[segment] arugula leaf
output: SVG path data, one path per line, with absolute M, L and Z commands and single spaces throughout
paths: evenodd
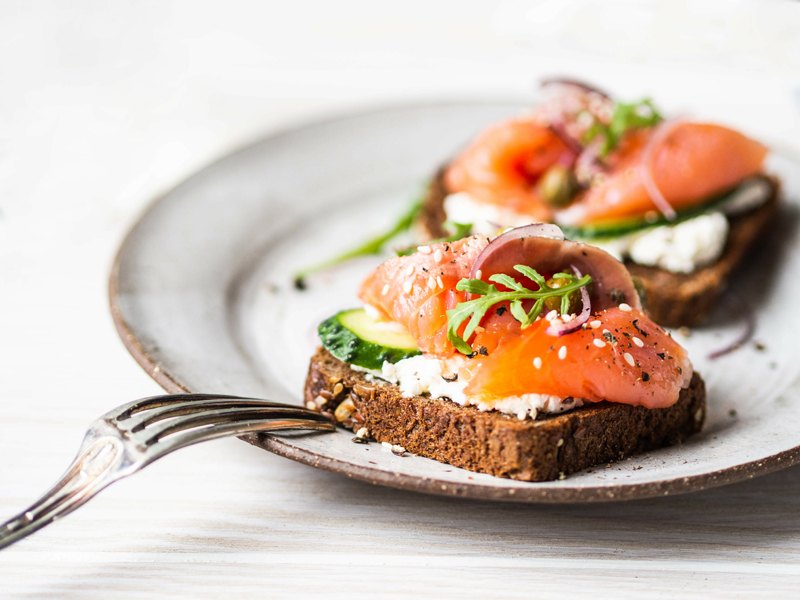
M 542 311 L 546 300 L 552 297 L 559 298 L 561 302 L 561 313 L 565 314 L 570 304 L 570 295 L 575 291 L 589 284 L 592 280 L 589 275 L 579 278 L 567 273 L 556 273 L 552 279 L 567 280 L 567 284 L 560 287 L 551 287 L 542 275 L 527 265 L 515 265 L 514 269 L 537 284 L 538 289 L 530 290 L 523 284 L 507 274 L 495 274 L 489 277 L 490 281 L 506 287 L 511 291 L 501 291 L 496 286 L 478 279 L 461 279 L 456 286 L 457 290 L 467 292 L 481 297 L 462 302 L 447 311 L 448 325 L 447 332 L 449 340 L 458 351 L 467 355 L 473 355 L 474 351 L 468 342 L 484 317 L 490 309 L 499 303 L 508 302 L 511 314 L 525 328 L 534 323 Z M 524 300 L 535 300 L 531 310 L 526 312 L 523 305 Z M 458 334 L 463 325 L 463 331 Z
M 615 102 L 611 118 L 608 124 L 595 119 L 583 137 L 583 142 L 587 144 L 598 137 L 602 137 L 602 142 L 599 153 L 601 157 L 605 157 L 615 149 L 625 134 L 636 129 L 646 128 L 654 126 L 664 119 L 649 97 L 636 102 L 631 103 Z

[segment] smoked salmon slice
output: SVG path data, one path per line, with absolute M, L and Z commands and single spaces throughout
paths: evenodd
M 415 339 L 424 353 L 451 354 L 455 351 L 447 338 L 447 311 L 465 299 L 464 293 L 456 290 L 456 283 L 469 275 L 472 263 L 489 242 L 486 237 L 473 236 L 450 243 L 441 243 L 422 246 L 414 255 L 394 257 L 381 264 L 363 281 L 358 294 L 360 301 L 378 310 L 385 318 L 403 324 Z
M 624 144 L 614 158 L 615 163 L 607 177 L 578 197 L 570 207 L 556 215 L 556 221 L 566 224 L 577 225 L 641 216 L 658 210 L 645 184 L 645 178 L 649 175 L 666 201 L 677 211 L 701 204 L 716 195 L 731 189 L 743 180 L 760 172 L 768 151 L 765 146 L 732 129 L 710 123 L 679 122 L 664 124 L 653 130 L 641 131 L 629 144 Z
M 541 270 L 546 277 L 575 265 L 594 274 L 591 295 L 597 305 L 590 319 L 567 334 L 554 335 L 550 329 L 551 320 L 542 316 L 526 329 L 511 314 L 507 301 L 487 313 L 471 342 L 474 353 L 465 359 L 460 375 L 469 382 L 465 391 L 490 405 L 497 399 L 533 393 L 584 399 L 591 402 L 609 401 L 653 408 L 672 406 L 692 376 L 692 367 L 685 350 L 639 309 L 638 297 L 612 301 L 620 290 L 635 290 L 624 267 L 600 248 L 550 237 L 520 236 L 514 229 L 493 240 L 477 235 L 454 242 L 423 245 L 415 255 L 392 258 L 379 266 L 363 281 L 358 297 L 386 318 L 404 325 L 424 353 L 446 358 L 457 353 L 447 336 L 448 310 L 467 300 L 466 294 L 455 287 L 461 279 L 478 277 L 485 281 L 494 273 L 508 273 L 508 265 L 519 262 Z M 481 265 L 492 271 L 475 275 L 472 268 Z M 598 266 L 594 271 L 587 268 L 590 262 Z
M 615 402 L 652 408 L 662 408 L 672 405 L 683 387 L 688 385 L 692 375 L 692 368 L 684 349 L 645 315 L 638 310 L 624 311 L 614 307 L 593 316 L 590 326 L 556 339 L 546 333 L 547 321 L 543 320 L 505 340 L 494 352 L 466 366 L 471 380 L 465 391 L 488 403 L 496 399 L 530 393 L 553 395 L 562 398 L 576 398 L 597 402 L 611 399 Z
M 577 226 L 631 218 L 641 218 L 660 212 L 672 219 L 675 212 L 701 205 L 761 171 L 768 151 L 764 145 L 731 128 L 716 124 L 681 120 L 663 121 L 649 100 L 634 104 L 615 103 L 609 96 L 567 84 L 558 95 L 546 100 L 526 117 L 507 120 L 489 127 L 477 136 L 450 164 L 443 175 L 448 193 L 465 193 L 476 201 L 501 206 L 537 221 Z M 619 127 L 617 109 L 626 113 L 631 121 Z M 643 121 L 637 116 L 639 108 L 648 110 L 650 120 Z M 561 181 L 560 186 L 553 187 L 553 181 Z M 600 138 L 596 131 L 606 132 Z
M 549 221 L 552 217 L 552 210 L 534 189 L 533 183 L 548 169 L 556 163 L 571 164 L 575 157 L 574 152 L 547 127 L 530 119 L 513 119 L 488 128 L 450 165 L 445 174 L 446 187 L 452 192 L 465 192 L 483 202 L 500 204 L 539 221 Z

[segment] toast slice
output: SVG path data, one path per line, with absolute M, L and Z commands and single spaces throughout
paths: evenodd
M 557 415 L 540 415 L 536 420 L 519 418 L 494 411 L 483 412 L 472 406 L 461 406 L 448 400 L 420 396 L 405 398 L 393 384 L 371 378 L 332 356 L 327 350 L 320 348 L 311 360 L 305 387 L 305 401 L 354 431 L 366 428 L 370 437 L 378 441 L 399 445 L 413 453 L 473 471 L 525 481 L 543 481 L 556 479 L 592 466 L 622 459 L 629 456 L 680 442 L 701 429 L 706 413 L 705 390 L 703 379 L 695 373 L 688 388 L 682 389 L 678 403 L 666 409 L 650 409 L 610 403 L 591 404 Z
M 628 261 L 626 265 L 631 273 L 641 284 L 646 311 L 653 320 L 665 327 L 695 326 L 701 323 L 711 310 L 724 290 L 732 273 L 745 257 L 748 251 L 763 233 L 777 210 L 779 195 L 779 186 L 776 180 L 768 177 L 773 189 L 768 200 L 756 209 L 731 219 L 728 241 L 722 255 L 717 261 L 688 274 L 675 273 L 658 268 L 645 266 Z M 446 236 L 444 200 L 448 193 L 444 181 L 444 167 L 437 172 L 428 186 L 419 217 L 418 226 L 424 239 L 434 239 Z

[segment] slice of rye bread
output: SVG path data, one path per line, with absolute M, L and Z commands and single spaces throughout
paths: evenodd
M 676 404 L 667 409 L 650 409 L 606 402 L 588 405 L 557 415 L 540 415 L 536 420 L 519 418 L 493 411 L 483 412 L 472 406 L 461 406 L 449 400 L 419 396 L 408 398 L 402 396 L 397 386 L 376 379 L 372 380 L 320 348 L 311 360 L 305 387 L 305 401 L 355 432 L 365 426 L 370 437 L 378 441 L 401 445 L 409 452 L 470 470 L 525 481 L 542 481 L 551 480 L 597 465 L 622 459 L 629 456 L 680 442 L 701 429 L 706 414 L 705 387 L 702 378 L 695 373 L 688 388 L 683 389 Z
M 773 186 L 769 199 L 757 208 L 730 220 L 730 231 L 724 251 L 717 261 L 688 274 L 676 273 L 627 261 L 626 265 L 632 275 L 640 282 L 646 310 L 653 320 L 665 327 L 695 326 L 701 323 L 709 313 L 724 290 L 733 271 L 744 259 L 748 251 L 767 227 L 778 207 L 780 186 L 775 178 L 764 177 Z M 428 186 L 417 224 L 423 238 L 429 240 L 445 237 L 444 223 L 446 219 L 444 200 L 448 193 L 444 181 L 444 169 L 440 169 Z

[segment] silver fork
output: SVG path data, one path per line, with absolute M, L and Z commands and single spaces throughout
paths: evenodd
M 89 428 L 76 457 L 59 481 L 29 508 L 0 525 L 0 550 L 81 506 L 110 484 L 134 473 L 175 450 L 203 441 L 248 433 L 290 430 L 335 430 L 334 424 L 322 415 L 302 407 L 237 396 L 204 394 L 178 394 L 145 398 L 117 407 L 99 418 Z

